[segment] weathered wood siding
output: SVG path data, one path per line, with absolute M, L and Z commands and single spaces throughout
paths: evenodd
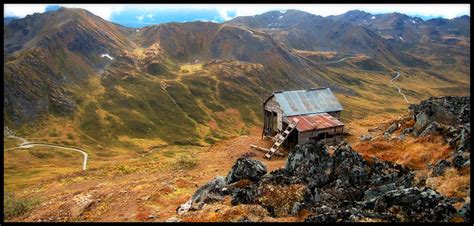
M 318 130 L 313 130 L 301 132 L 299 132 L 298 137 L 298 144 L 303 144 L 308 142 L 311 141 L 311 138 L 316 137 L 320 134 L 322 134 L 326 132 L 329 134 L 338 134 L 342 133 L 343 129 L 343 126 L 339 126 L 341 127 L 330 128 Z
M 268 111 L 277 113 L 277 129 L 281 131 L 282 129 L 282 125 L 283 121 L 282 116 L 283 118 L 283 114 L 282 110 L 277 102 L 276 103 L 275 97 L 273 97 L 269 100 L 268 100 L 264 107 L 264 109 Z

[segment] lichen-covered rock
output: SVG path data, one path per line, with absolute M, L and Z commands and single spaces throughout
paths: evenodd
M 370 134 L 365 134 L 360 137 L 360 141 L 368 141 L 372 140 L 373 136 Z
M 458 213 L 466 222 L 470 222 L 471 218 L 470 217 L 470 202 L 466 202 L 459 210 Z
M 392 133 L 398 128 L 397 123 L 394 123 L 385 131 L 390 134 Z
M 424 129 L 419 136 L 421 137 L 429 135 L 439 135 L 440 133 L 440 129 L 441 129 L 439 124 L 438 123 L 434 121 L 435 122 L 431 122 L 431 124 Z
M 177 210 L 178 215 L 184 213 L 190 210 L 196 210 L 201 208 L 205 203 L 209 203 L 213 201 L 222 200 L 223 198 L 221 189 L 226 185 L 225 178 L 221 176 L 218 176 L 206 184 L 200 187 L 187 202 L 179 206 Z
M 428 188 L 421 189 L 416 187 L 412 187 L 408 188 L 394 190 L 386 193 L 382 196 L 378 197 L 373 201 L 369 201 L 374 203 L 374 210 L 378 212 L 396 212 L 400 221 L 412 221 L 435 222 L 447 222 L 453 217 L 456 212 L 455 208 L 447 202 L 447 200 L 435 191 Z
M 354 151 L 352 149 L 349 145 L 344 146 L 340 146 L 335 152 L 333 156 L 333 167 L 331 177 L 339 179 L 344 183 L 349 183 L 355 187 L 359 187 L 366 183 L 368 178 L 365 169 L 365 162 L 361 155 Z
M 291 174 L 297 177 L 314 186 L 319 186 L 324 184 L 328 182 L 331 173 L 332 163 L 332 159 L 326 149 L 322 144 L 318 143 L 308 143 L 298 147 L 290 153 L 286 162 L 285 169 Z
M 448 161 L 444 160 L 440 160 L 434 167 L 432 171 L 432 175 L 435 176 L 439 176 L 443 175 L 446 169 L 446 168 L 450 166 L 450 163 Z
M 256 187 L 255 185 L 247 186 L 243 188 L 239 189 L 234 189 L 232 193 L 232 198 L 231 203 L 232 205 L 245 204 L 251 204 L 255 203 L 257 198 L 256 195 L 257 194 Z
M 374 158 L 366 160 L 349 146 L 343 143 L 337 146 L 333 154 L 329 154 L 324 146 L 314 142 L 298 146 L 290 153 L 284 168 L 276 170 L 262 176 L 249 176 L 250 172 L 263 168 L 259 163 L 243 158 L 239 158 L 227 177 L 236 182 L 225 185 L 226 192 L 221 191 L 218 195 L 230 195 L 232 206 L 257 205 L 265 209 L 270 217 L 278 217 L 297 216 L 303 209 L 313 213 L 304 220 L 307 222 L 351 222 L 355 221 L 424 222 L 448 222 L 456 215 L 456 211 L 451 204 L 453 201 L 445 198 L 432 189 L 413 187 L 414 172 L 398 164 L 384 161 Z M 441 172 L 445 163 L 441 161 L 437 166 Z M 262 169 L 257 175 L 264 174 Z
M 253 181 L 257 181 L 261 178 L 260 177 L 267 173 L 267 170 L 265 165 L 261 162 L 260 161 L 245 157 L 237 159 L 236 163 L 228 174 L 226 178 L 226 182 L 229 184 L 237 181 L 243 179 L 248 179 Z

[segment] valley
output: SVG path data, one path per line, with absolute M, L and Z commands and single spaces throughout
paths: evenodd
M 414 169 L 418 177 L 427 179 L 427 185 L 449 198 L 467 198 L 470 174 L 464 169 L 451 169 L 443 176 L 432 177 L 427 166 L 449 157 L 453 150 L 440 137 L 428 138 L 410 137 L 403 141 L 389 139 L 368 143 L 359 139 L 370 130 L 387 127 L 404 116 L 411 105 L 435 96 L 470 96 L 470 48 L 469 17 L 441 20 L 449 29 L 433 20 L 422 21 L 400 14 L 384 14 L 370 23 L 361 21 L 373 17 L 354 10 L 339 16 L 321 17 L 297 10 L 275 11 L 249 17 L 238 17 L 222 23 L 202 22 L 168 23 L 134 29 L 109 22 L 83 9 L 63 8 L 57 11 L 38 13 L 4 23 L 4 199 L 25 204 L 24 210 L 5 214 L 7 221 L 167 221 L 176 217 L 176 209 L 190 198 L 197 189 L 218 175 L 226 175 L 239 157 L 248 156 L 265 163 L 269 172 L 285 166 L 287 156 L 263 159 L 263 153 L 250 150 L 250 143 L 269 148 L 273 142 L 261 139 L 263 121 L 262 102 L 275 91 L 329 87 L 343 106 L 341 120 L 348 128 L 344 139 L 365 158 L 375 157 Z M 206 214 L 183 219 L 187 221 L 234 221 L 241 215 L 256 210 L 244 205 L 231 208 L 222 205 L 225 214 Z M 260 218 L 264 221 L 304 221 L 307 215 Z M 425 27 L 417 30 L 414 20 Z M 14 132 L 8 137 L 5 132 L 6 128 Z

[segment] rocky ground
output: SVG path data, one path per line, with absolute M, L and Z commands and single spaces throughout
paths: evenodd
M 317 222 L 470 222 L 470 197 L 458 198 L 445 196 L 426 184 L 426 179 L 415 178 L 418 169 L 360 154 L 352 149 L 347 143 L 342 143 L 333 150 L 316 143 L 310 143 L 298 147 L 289 154 L 285 167 L 268 173 L 265 164 L 257 160 L 246 157 L 239 158 L 226 177 L 217 177 L 197 190 L 191 198 L 177 209 L 177 217 L 172 221 L 195 221 L 199 219 L 205 221 L 269 221 L 269 219 L 285 219 L 291 217 L 296 221 Z M 433 136 L 441 137 L 449 145 L 451 153 L 433 165 L 426 166 L 431 170 L 431 176 L 442 176 L 449 166 L 461 170 L 470 169 L 470 97 L 443 97 L 429 99 L 418 105 L 410 105 L 410 114 L 392 122 L 382 130 L 383 135 L 377 137 L 376 132 L 384 127 L 373 129 L 374 134 L 365 134 L 359 138 L 363 142 L 370 142 L 377 139 L 402 141 L 406 139 L 415 139 Z M 399 131 L 399 135 L 395 136 L 395 131 Z

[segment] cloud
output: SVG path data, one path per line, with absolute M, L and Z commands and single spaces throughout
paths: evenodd
M 21 17 L 21 18 L 34 13 L 41 13 L 45 12 L 46 8 L 51 5 L 61 6 L 69 8 L 80 8 L 85 9 L 98 16 L 108 21 L 114 13 L 117 14 L 125 9 L 125 5 L 115 5 L 109 4 L 111 5 L 101 4 L 4 4 L 4 16 L 12 16 Z
M 348 11 L 357 9 L 370 13 L 377 14 L 397 12 L 413 16 L 418 16 L 441 17 L 449 19 L 464 15 L 470 15 L 470 8 L 469 4 L 300 4 L 290 5 L 286 4 L 274 5 L 266 4 L 264 5 L 216 5 L 214 6 L 223 20 L 228 20 L 240 16 L 250 16 L 264 13 L 270 11 L 276 10 L 280 11 L 288 9 L 295 9 L 322 16 L 339 15 L 347 12 Z
M 17 17 L 25 17 L 26 15 L 30 15 L 34 13 L 43 13 L 48 5 L 46 4 L 5 4 L 4 7 L 4 16 Z
M 143 15 L 135 17 L 140 21 L 143 21 L 144 17 Z
M 215 10 L 223 20 L 228 20 L 240 16 L 250 16 L 259 14 L 274 10 L 296 9 L 317 15 L 325 16 L 342 14 L 350 10 L 359 9 L 374 14 L 397 12 L 413 16 L 442 17 L 449 19 L 463 15 L 470 15 L 470 4 L 293 4 L 217 4 L 197 4 L 193 5 L 173 4 L 155 4 L 153 5 L 147 4 L 51 4 L 49 5 L 58 5 L 71 8 L 82 8 L 109 21 L 113 14 L 118 14 L 125 10 L 140 10 L 144 12 L 167 10 L 196 9 Z M 4 16 L 15 16 L 22 17 L 35 12 L 43 13 L 48 4 L 4 4 Z M 146 17 L 152 18 L 153 14 L 147 14 Z

